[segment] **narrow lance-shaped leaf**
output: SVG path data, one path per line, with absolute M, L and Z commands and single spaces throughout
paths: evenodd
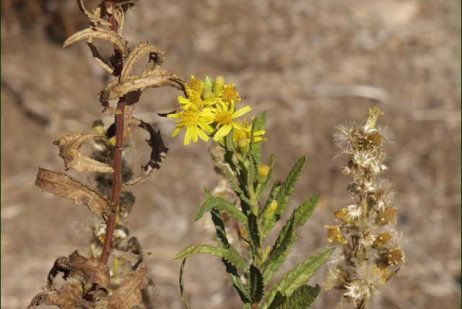
M 277 239 L 269 254 L 267 259 L 262 265 L 264 281 L 266 283 L 268 283 L 276 272 L 277 272 L 286 259 L 291 250 L 292 245 L 296 239 L 295 230 L 294 232 L 295 224 L 295 217 L 292 215 L 290 219 L 286 223 L 279 234 Z
M 102 138 L 102 136 L 98 136 L 91 134 L 68 134 L 53 142 L 53 144 L 59 146 L 59 155 L 63 158 L 65 165 L 66 170 L 70 169 L 75 170 L 81 172 L 88 172 L 111 173 L 113 172 L 113 168 L 105 163 L 98 161 L 86 156 L 81 153 L 81 148 L 83 144 L 89 140 L 92 140 L 96 138 Z
M 249 294 L 251 298 L 251 302 L 255 304 L 259 303 L 263 297 L 264 291 L 264 286 L 263 279 L 262 275 L 260 271 L 256 266 L 252 265 L 251 264 L 249 270 L 247 274 L 247 279 L 249 283 L 248 286 Z
M 184 270 L 186 262 L 186 258 L 184 259 L 183 260 L 180 269 L 179 281 L 180 289 L 181 300 L 186 309 L 190 309 L 191 308 L 186 294 L 183 276 L 184 274 Z
M 300 175 L 300 174 L 305 163 L 305 157 L 301 157 L 295 164 L 292 168 L 283 184 L 281 189 L 278 194 L 277 199 L 279 206 L 277 213 L 280 216 L 275 220 L 277 221 L 282 213 L 284 212 L 287 205 L 289 197 L 292 193 L 295 187 L 295 183 Z
M 303 226 L 313 213 L 315 208 L 317 205 L 319 201 L 319 197 L 318 196 L 314 196 L 300 205 L 300 206 L 296 208 L 293 215 L 295 218 L 295 225 L 296 227 Z
M 248 224 L 250 240 L 252 245 L 252 249 L 256 250 L 257 249 L 261 247 L 261 235 L 258 223 L 257 217 L 253 214 L 249 214 L 248 217 Z
M 277 202 L 277 208 L 275 212 L 274 216 L 270 216 L 267 221 L 263 227 L 264 235 L 265 235 L 272 229 L 274 225 L 280 218 L 284 212 L 287 206 L 289 199 L 289 197 L 292 193 L 294 189 L 296 180 L 297 180 L 300 174 L 305 162 L 305 157 L 301 157 L 295 164 L 292 168 L 288 175 L 286 179 L 282 184 L 280 189 L 277 193 L 275 199 Z
M 205 245 L 195 246 L 193 245 L 186 248 L 178 254 L 175 258 L 178 259 L 183 259 L 192 255 L 200 253 L 203 253 L 219 257 L 224 259 L 236 266 L 240 270 L 244 271 L 247 266 L 247 262 L 231 247 L 227 248 L 229 249 L 218 247 L 214 247 L 209 245 Z
M 245 289 L 242 283 L 241 279 L 239 275 L 236 267 L 225 259 L 221 259 L 226 268 L 226 271 L 230 277 L 233 283 L 234 288 L 238 293 L 243 303 L 250 303 L 250 298 Z M 229 248 L 230 246 L 229 242 L 226 235 L 226 231 L 224 223 L 218 210 L 213 209 L 211 210 L 212 220 L 215 226 L 216 232 L 217 240 L 220 246 L 225 248 Z
M 233 204 L 220 197 L 216 197 L 211 194 L 209 190 L 205 190 L 206 198 L 205 202 L 204 202 L 195 218 L 196 221 L 202 218 L 205 213 L 214 209 L 221 211 L 225 211 L 230 214 L 233 218 L 242 223 L 246 225 L 246 216 Z
M 262 266 L 265 283 L 270 281 L 273 275 L 278 271 L 290 252 L 293 244 L 297 238 L 295 232 L 295 228 L 303 225 L 311 215 L 318 201 L 318 197 L 313 197 L 296 208 L 288 221 L 284 226 L 281 231 L 267 259 Z
M 269 309 L 305 309 L 309 308 L 314 301 L 318 295 L 320 291 L 320 287 L 317 285 L 314 287 L 307 285 L 303 285 L 296 290 L 295 290 L 291 296 L 287 297 L 283 296 L 278 292 L 273 302 L 269 307 Z
M 75 204 L 84 204 L 94 213 L 100 216 L 107 215 L 110 211 L 110 203 L 104 198 L 96 192 L 69 176 L 63 173 L 57 172 L 50 170 L 39 168 L 35 184 L 44 190 L 59 196 L 73 200 Z
M 128 54 L 127 42 L 116 32 L 102 28 L 96 27 L 92 27 L 85 29 L 75 33 L 71 36 L 63 43 L 63 47 L 65 48 L 79 41 L 84 40 L 91 41 L 95 39 L 99 39 L 108 41 L 114 44 L 114 45 L 120 52 L 125 58 Z
M 271 291 L 265 303 L 267 306 L 272 303 L 274 298 L 278 292 L 283 296 L 288 297 L 298 288 L 303 285 L 307 283 L 312 276 L 327 260 L 330 256 L 334 250 L 334 248 L 326 248 L 319 251 L 315 254 L 296 266 L 285 275 L 280 281 Z

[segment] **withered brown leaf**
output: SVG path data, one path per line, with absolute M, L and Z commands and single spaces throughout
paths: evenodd
M 146 165 L 142 166 L 143 171 L 143 175 L 135 178 L 124 184 L 126 185 L 133 185 L 147 178 L 151 174 L 154 169 L 160 169 L 162 162 L 165 158 L 169 149 L 165 145 L 161 135 L 160 130 L 155 130 L 150 124 L 139 119 L 133 118 L 133 121 L 141 128 L 145 130 L 149 133 L 150 138 L 146 141 L 151 148 L 151 152 L 150 159 Z
M 110 298 L 108 308 L 113 309 L 130 309 L 140 303 L 142 299 L 142 291 L 147 285 L 145 277 L 146 277 L 146 268 L 141 265 L 136 271 L 125 278 L 120 287 L 113 292 Z
M 35 184 L 42 189 L 56 195 L 73 200 L 75 204 L 85 204 L 91 211 L 99 216 L 106 215 L 110 212 L 111 207 L 109 202 L 99 194 L 73 178 L 63 173 L 41 168 L 39 168 Z
M 126 81 L 129 77 L 132 71 L 135 64 L 143 57 L 152 53 L 156 54 L 161 63 L 164 57 L 162 52 L 158 51 L 155 46 L 144 41 L 134 48 L 128 56 L 126 60 L 120 76 L 120 82 L 122 83 Z
M 81 298 L 81 290 L 77 284 L 68 283 L 63 285 L 57 290 L 49 288 L 46 288 L 35 296 L 27 308 L 30 309 L 36 308 L 37 306 L 44 305 L 52 305 L 57 306 L 62 309 L 86 309 L 95 308 L 94 304 L 93 304 L 86 300 Z
M 103 288 L 107 290 L 109 289 L 110 283 L 109 267 L 95 258 L 87 258 L 79 254 L 78 251 L 74 251 L 69 257 L 69 265 L 70 269 L 68 277 L 77 278 L 81 279 L 85 283 L 89 283 L 90 285 L 97 284 L 98 288 Z
M 128 50 L 127 43 L 118 33 L 111 30 L 106 29 L 98 27 L 90 27 L 75 33 L 71 36 L 63 43 L 63 47 L 65 48 L 81 40 L 93 41 L 95 39 L 99 39 L 108 41 L 114 44 L 114 45 L 120 52 L 125 58 L 128 54 Z
M 68 134 L 53 142 L 53 144 L 58 145 L 60 150 L 59 155 L 63 158 L 65 165 L 66 170 L 71 169 L 81 172 L 90 172 L 111 173 L 114 171 L 112 167 L 104 163 L 83 155 L 80 151 L 83 144 L 89 140 L 92 140 L 96 138 L 101 138 L 103 137 L 91 134 L 78 134 Z
M 156 88 L 164 86 L 170 86 L 182 90 L 184 89 L 184 81 L 169 71 L 167 70 L 158 68 L 138 76 L 130 76 L 123 83 L 119 83 L 118 79 L 114 79 L 100 94 L 100 102 L 113 101 L 131 92 L 140 92 L 148 88 Z

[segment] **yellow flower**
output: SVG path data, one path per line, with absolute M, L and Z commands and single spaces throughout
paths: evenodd
M 203 141 L 208 141 L 209 137 L 207 134 L 213 133 L 213 128 L 209 125 L 213 120 L 213 116 L 211 113 L 210 109 L 205 109 L 201 111 L 194 109 L 189 109 L 187 110 L 183 110 L 173 114 L 169 114 L 168 117 L 176 120 L 177 124 L 175 129 L 172 135 L 174 138 L 184 128 L 186 128 L 186 131 L 184 139 L 184 144 L 187 145 L 192 141 L 197 142 L 199 136 Z
M 218 102 L 213 110 L 214 117 L 214 121 L 216 124 L 218 129 L 215 133 L 213 138 L 215 141 L 219 141 L 223 139 L 227 135 L 228 135 L 233 128 L 237 129 L 237 130 L 241 129 L 242 125 L 241 123 L 235 121 L 235 119 L 242 116 L 251 110 L 251 106 L 246 106 L 236 111 L 235 110 L 234 103 L 227 104 L 224 102 Z
M 225 102 L 230 103 L 238 103 L 242 100 L 241 99 L 238 92 L 236 90 L 234 86 L 235 85 L 229 84 L 223 86 L 223 92 L 221 97 Z
M 178 96 L 178 101 L 182 108 L 186 110 L 193 108 L 199 110 L 207 106 L 213 105 L 217 99 L 208 95 L 206 97 L 206 92 L 211 92 L 206 90 L 205 83 L 201 80 L 191 75 L 191 79 L 186 85 L 186 90 L 187 98 L 183 96 Z
M 240 147 L 244 149 L 249 146 L 252 136 L 252 124 L 247 123 L 247 121 L 243 121 L 245 122 L 240 126 L 235 129 L 234 132 L 233 138 L 235 143 Z M 264 140 L 263 135 L 265 134 L 265 130 L 257 130 L 253 132 L 253 139 L 255 143 L 256 143 L 260 142 Z

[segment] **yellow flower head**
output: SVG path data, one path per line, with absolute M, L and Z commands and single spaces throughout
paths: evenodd
M 234 103 L 232 104 L 238 103 L 242 100 L 241 99 L 238 92 L 236 90 L 234 86 L 235 85 L 229 84 L 223 86 L 222 100 L 228 103 Z
M 244 121 L 244 123 L 236 128 L 234 131 L 234 133 L 233 137 L 234 141 L 240 148 L 245 149 L 248 147 L 251 141 L 252 137 L 252 124 L 247 122 L 248 121 Z M 257 130 L 253 132 L 253 139 L 255 143 L 258 143 L 264 140 L 264 138 L 265 130 Z
M 183 110 L 173 114 L 169 114 L 168 117 L 176 120 L 177 124 L 176 128 L 171 136 L 175 137 L 184 128 L 186 128 L 186 131 L 184 139 L 184 144 L 188 145 L 191 141 L 196 142 L 198 141 L 198 137 L 205 141 L 209 141 L 209 137 L 207 134 L 213 133 L 213 129 L 210 125 L 213 119 L 213 115 L 211 114 L 210 109 L 205 109 L 201 111 L 194 109 L 190 109 L 186 110 Z
M 251 107 L 248 105 L 236 111 L 233 103 L 228 104 L 224 102 L 218 102 L 213 110 L 214 117 L 214 121 L 216 124 L 218 130 L 215 133 L 213 138 L 216 142 L 222 140 L 225 136 L 229 134 L 234 127 L 237 130 L 241 129 L 242 124 L 234 120 L 242 116 L 251 110 Z

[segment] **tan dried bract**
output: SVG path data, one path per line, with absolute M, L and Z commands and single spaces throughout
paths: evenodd
M 55 195 L 73 200 L 75 204 L 85 204 L 91 211 L 99 216 L 107 215 L 110 211 L 110 203 L 99 194 L 66 174 L 45 169 L 39 168 L 35 184 L 42 189 Z
M 113 292 L 110 298 L 108 308 L 115 309 L 131 309 L 142 301 L 142 290 L 147 286 L 146 279 L 146 267 L 139 267 L 135 272 L 127 276 L 119 288 Z
M 106 29 L 98 27 L 92 27 L 85 29 L 78 32 L 69 37 L 63 44 L 64 48 L 69 46 L 79 41 L 84 40 L 91 42 L 96 39 L 106 40 L 114 44 L 118 51 L 125 57 L 128 55 L 128 50 L 127 43 L 118 33 L 111 30 Z
M 75 170 L 81 172 L 88 172 L 111 173 L 113 172 L 113 168 L 106 164 L 83 155 L 81 152 L 81 148 L 83 144 L 89 140 L 92 140 L 96 138 L 100 138 L 100 136 L 89 134 L 74 134 L 70 135 L 66 135 L 55 141 L 52 143 L 59 146 L 60 151 L 59 155 L 63 158 L 65 164 L 66 170 L 70 169 Z
M 156 68 L 156 69 L 144 73 L 138 76 L 134 76 L 128 77 L 125 81 L 121 83 L 116 79 L 111 82 L 100 94 L 100 101 L 102 102 L 118 100 L 119 98 L 124 96 L 129 93 L 136 92 L 141 92 L 148 88 L 156 88 L 164 86 L 170 86 L 179 89 L 183 89 L 184 81 L 169 71 L 168 70 Z

